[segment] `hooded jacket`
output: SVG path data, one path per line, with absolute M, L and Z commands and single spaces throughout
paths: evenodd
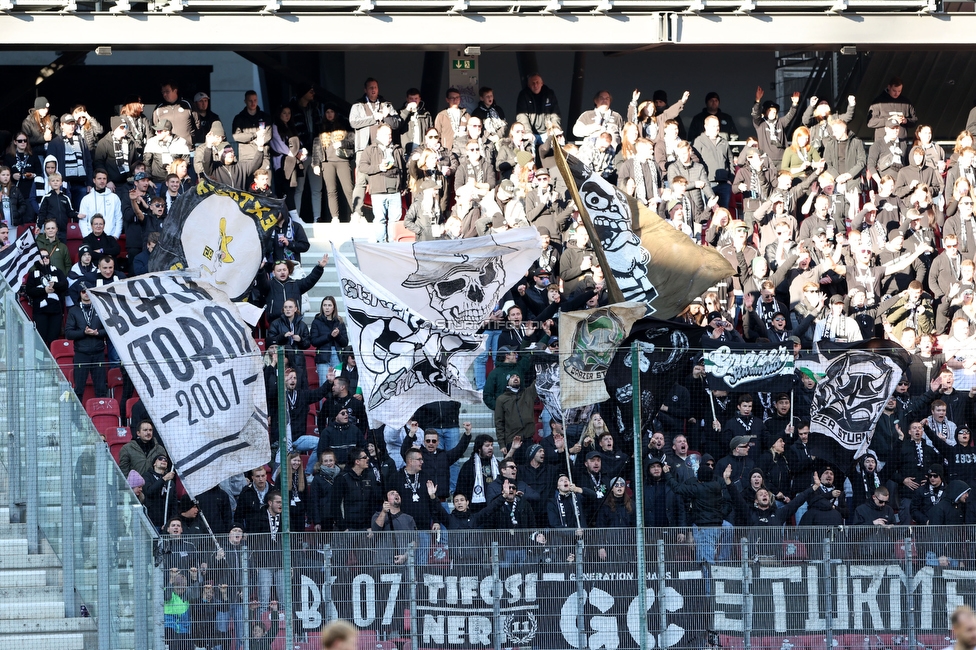
M 692 521 L 699 526 L 721 526 L 726 508 L 727 491 L 723 479 L 708 468 L 703 457 L 702 465 L 699 467 L 697 480 L 679 483 L 674 472 L 669 472 L 665 475 L 667 486 L 676 494 L 689 504 Z
M 913 155 L 909 152 L 909 156 L 912 160 L 898 171 L 893 195 L 904 198 L 911 194 L 916 184 L 927 184 L 931 189 L 933 197 L 937 196 L 942 193 L 943 187 L 942 177 L 938 170 L 929 165 L 924 155 L 921 166 L 915 164 Z

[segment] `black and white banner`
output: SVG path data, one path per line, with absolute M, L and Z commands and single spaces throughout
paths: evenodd
M 417 632 L 420 647 L 462 650 L 491 648 L 497 633 L 502 633 L 502 646 L 559 650 L 574 648 L 618 650 L 640 648 L 640 607 L 635 566 L 615 563 L 588 564 L 578 593 L 575 567 L 569 563 L 541 564 L 530 561 L 500 570 L 500 616 L 495 617 L 491 566 L 416 567 L 416 584 L 412 585 L 405 566 L 337 567 L 329 576 L 321 569 L 297 569 L 295 615 L 304 630 L 319 629 L 324 620 L 339 617 L 382 638 L 409 639 L 405 615 L 410 609 L 409 594 L 415 585 Z M 744 596 L 742 566 L 711 566 L 708 596 L 701 568 L 690 562 L 668 562 L 664 576 L 649 568 L 645 596 L 649 630 L 644 648 L 678 648 L 705 647 L 709 629 L 719 633 L 723 647 L 742 648 L 745 627 L 750 629 L 753 648 L 822 648 L 829 615 L 832 632 L 840 648 L 891 648 L 907 642 L 906 632 L 910 626 L 927 648 L 947 646 L 948 617 L 956 606 L 973 600 L 976 571 L 921 566 L 906 577 L 904 564 L 897 561 L 871 563 L 850 559 L 833 566 L 829 581 L 817 562 L 752 567 L 749 596 Z
M 8 246 L 0 252 L 0 271 L 7 282 L 16 293 L 22 285 L 25 276 L 31 267 L 39 258 L 39 252 L 32 231 L 27 230 Z
M 333 252 L 348 319 L 347 325 L 350 343 L 355 349 L 359 372 L 359 383 L 363 390 L 370 419 L 394 427 L 403 426 L 417 409 L 431 402 L 447 400 L 470 404 L 480 403 L 481 397 L 466 375 L 486 337 L 482 334 L 442 327 L 440 323 L 423 318 L 383 288 L 366 277 L 333 247 Z
M 156 427 L 189 494 L 198 495 L 228 477 L 269 462 L 271 456 L 268 434 L 268 417 L 261 354 L 235 304 L 221 291 L 208 284 L 197 282 L 181 272 L 153 273 L 89 290 L 94 305 L 125 368 Z
M 509 289 L 522 279 L 540 255 L 540 238 L 535 229 L 518 228 L 493 235 L 460 240 L 375 244 L 354 242 L 359 267 L 366 276 L 423 318 L 436 322 L 438 326 L 465 331 L 477 330 Z
M 891 356 L 864 349 L 842 351 L 833 355 L 821 354 L 820 365 L 823 374 L 816 386 L 811 407 L 810 453 L 835 464 L 844 472 L 853 462 L 865 454 L 870 446 L 877 423 L 888 400 L 894 392 L 905 369 Z
M 713 390 L 722 390 L 738 392 L 771 392 L 791 390 L 795 363 L 792 345 L 772 345 L 737 343 L 713 343 L 708 341 L 704 355 L 708 386 Z

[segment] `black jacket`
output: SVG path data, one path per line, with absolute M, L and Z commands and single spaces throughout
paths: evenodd
M 98 315 L 92 305 L 87 319 L 82 304 L 72 306 L 68 313 L 65 330 L 66 339 L 75 341 L 74 350 L 79 353 L 96 355 L 104 352 L 106 347 L 107 334 Z M 89 327 L 97 331 L 94 335 L 85 334 L 85 330 Z
M 44 268 L 37 261 L 28 272 L 25 290 L 30 300 L 33 311 L 48 314 L 64 313 L 64 300 L 68 290 L 68 283 L 65 274 L 51 264 Z M 48 297 L 45 287 L 53 283 L 55 290 L 52 297 Z
M 702 526 L 721 526 L 724 518 L 727 491 L 721 476 L 706 482 L 701 482 L 697 480 L 679 483 L 674 473 L 669 471 L 666 475 L 667 486 L 676 494 L 690 504 L 693 523 Z
M 93 157 L 93 168 L 101 168 L 107 172 L 109 180 L 117 187 L 126 183 L 132 174 L 132 168 L 139 156 L 136 143 L 128 134 L 122 139 L 128 143 L 128 155 L 126 159 L 128 170 L 123 172 L 120 168 L 116 157 L 115 144 L 113 133 L 111 132 L 101 138 L 96 145 Z
M 352 471 L 344 471 L 337 478 L 333 487 L 333 504 L 332 508 L 337 524 L 337 530 L 365 530 L 369 529 L 372 514 L 378 510 L 382 501 L 381 489 L 372 472 L 366 471 L 359 475 Z
M 323 268 L 316 263 L 309 273 L 300 280 L 291 279 L 281 282 L 272 276 L 262 273 L 258 277 L 258 287 L 264 298 L 265 312 L 269 321 L 273 321 L 281 315 L 284 302 L 289 299 L 295 300 L 301 310 L 301 296 L 312 288 L 316 284 L 323 274 Z
M 316 364 L 323 364 L 328 362 L 327 351 L 332 350 L 341 355 L 341 351 L 347 347 L 349 343 L 345 323 L 338 318 L 328 320 L 321 312 L 312 320 L 311 331 L 311 344 L 317 349 L 315 360 Z M 339 335 L 333 338 L 332 331 L 338 327 Z M 320 377 L 320 382 L 324 383 L 325 378 Z
M 51 219 L 55 220 L 58 226 L 59 235 L 66 233 L 69 222 L 77 219 L 77 212 L 73 207 L 71 203 L 70 198 L 64 190 L 58 193 L 50 192 L 41 199 L 37 219 L 37 226 L 43 230 L 43 226 L 44 222 Z

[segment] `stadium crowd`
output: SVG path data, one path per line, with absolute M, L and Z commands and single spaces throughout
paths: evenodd
M 282 197 L 291 212 L 276 229 L 251 299 L 266 308 L 266 378 L 273 444 L 278 445 L 276 349 L 283 346 L 289 436 L 284 463 L 255 469 L 195 497 L 177 496 L 169 457 L 140 405 L 126 414 L 136 437 L 122 449 L 118 463 L 164 536 L 161 552 L 167 571 L 167 634 L 176 645 L 191 638 L 190 621 L 223 626 L 193 636 L 219 639 L 232 619 L 239 639 L 252 620 L 251 640 L 277 634 L 277 617 L 249 618 L 239 597 L 242 539 L 253 534 L 257 614 L 276 610 L 272 589 L 281 586 L 280 516 L 287 503 L 293 532 L 525 530 L 525 545 L 542 529 L 632 528 L 642 507 L 646 526 L 691 530 L 700 562 L 721 561 L 722 526 L 961 524 L 976 521 L 968 496 L 976 481 L 976 388 L 956 389 L 957 377 L 976 365 L 976 222 L 974 208 L 976 119 L 961 129 L 950 152 L 937 145 L 895 77 L 867 108 L 848 97 L 842 113 L 825 100 L 794 95 L 785 110 L 756 90 L 751 132 L 742 139 L 716 93 L 707 94 L 700 114 L 683 116 L 689 93 L 670 105 L 665 92 L 632 92 L 626 111 L 616 112 L 610 92 L 600 91 L 569 131 L 579 144 L 568 143 L 555 93 L 534 73 L 507 117 L 490 87 L 481 88 L 479 106 L 469 113 L 452 87 L 441 110 L 430 111 L 416 88 L 408 91 L 399 109 L 380 95 L 378 81 L 369 78 L 347 117 L 305 88 L 272 115 L 261 110 L 252 91 L 227 131 L 203 92 L 182 100 L 176 81 L 162 84 L 162 100 L 148 117 L 140 97 L 126 98 L 105 128 L 80 105 L 61 115 L 39 96 L 6 151 L 0 171 L 4 248 L 18 227 L 35 227 L 40 259 L 28 272 L 25 290 L 37 330 L 48 344 L 62 337 L 74 341 L 74 388 L 81 399 L 91 373 L 96 396 L 107 396 L 106 368 L 118 363 L 86 291 L 145 271 L 167 213 L 200 173 L 240 189 Z M 797 371 L 791 392 L 753 394 L 708 390 L 701 358 L 669 378 L 642 425 L 642 458 L 633 458 L 633 434 L 606 403 L 571 410 L 561 418 L 539 408 L 536 381 L 539 366 L 556 362 L 559 313 L 608 304 L 602 270 L 553 158 L 557 145 L 703 246 L 717 247 L 736 272 L 688 306 L 675 320 L 705 327 L 711 340 L 792 342 L 798 356 L 824 341 L 849 342 L 878 337 L 894 340 L 911 354 L 912 366 L 885 407 L 869 450 L 853 467 L 833 467 L 809 453 L 810 407 L 817 377 Z M 302 314 L 302 296 L 321 278 L 325 258 L 300 280 L 290 276 L 309 246 L 299 214 L 304 191 L 312 193 L 310 221 L 365 219 L 367 189 L 377 241 L 451 239 L 534 226 L 544 239 L 538 261 L 484 322 L 489 347 L 475 364 L 475 383 L 494 415 L 494 435 L 474 435 L 455 401 L 427 404 L 401 429 L 371 425 L 342 314 L 329 296 L 315 314 Z M 377 563 L 404 564 L 409 551 L 394 541 L 372 549 Z M 863 141 L 847 128 L 856 111 L 866 111 L 873 136 Z M 644 503 L 633 503 L 631 486 L 639 470 L 644 478 Z M 213 532 L 222 542 L 213 544 L 186 538 Z M 946 567 L 959 559 L 938 553 L 929 560 Z M 291 474 L 289 493 L 279 492 L 281 471 Z M 66 233 L 77 226 L 83 241 L 73 248 Z

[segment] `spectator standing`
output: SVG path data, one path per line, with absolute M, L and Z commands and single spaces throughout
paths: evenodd
M 561 122 L 559 105 L 554 91 L 544 84 L 542 76 L 536 72 L 528 76 L 526 86 L 518 95 L 516 106 L 516 121 L 528 126 L 535 139 L 536 146 L 543 144 L 547 131 L 550 126 L 560 127 Z
M 86 285 L 82 282 L 80 290 L 80 303 L 69 310 L 65 330 L 66 338 L 74 342 L 74 389 L 79 401 L 82 401 L 89 374 L 91 375 L 96 397 L 104 397 L 108 396 L 107 375 L 105 366 L 106 358 L 105 354 L 107 334 L 102 323 L 91 302 Z

